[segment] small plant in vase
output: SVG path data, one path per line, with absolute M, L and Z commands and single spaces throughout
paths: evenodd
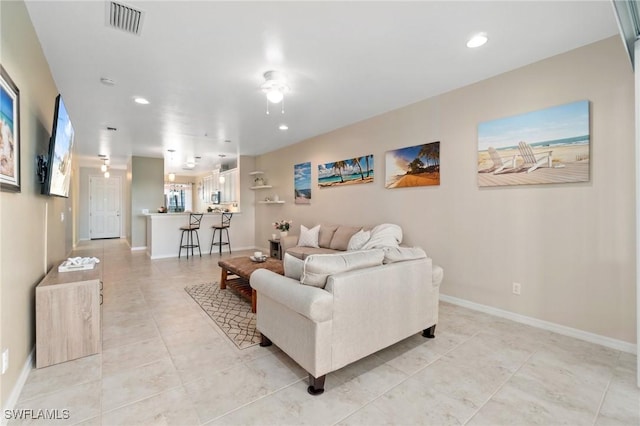
M 291 220 L 281 220 L 273 223 L 275 229 L 279 230 L 280 232 L 280 237 L 282 238 L 287 236 L 292 222 Z

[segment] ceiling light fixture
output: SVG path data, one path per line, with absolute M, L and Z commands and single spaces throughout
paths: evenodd
M 104 178 L 108 178 L 110 177 L 110 173 L 109 171 L 105 171 L 104 174 Z
M 173 149 L 168 149 L 168 151 L 170 154 L 169 168 L 170 170 L 173 162 L 173 153 L 176 151 Z M 170 182 L 174 182 L 176 177 L 175 173 L 171 172 L 168 175 L 168 179 Z
M 273 104 L 281 103 L 281 113 L 284 114 L 284 96 L 289 90 L 284 74 L 276 71 L 268 71 L 263 74 L 265 81 L 261 86 L 262 91 L 266 94 L 267 104 L 266 114 L 269 114 L 269 103 L 275 103 Z
M 146 105 L 150 103 L 148 100 L 142 97 L 134 97 L 134 102 L 135 102 L 142 105 Z
M 283 130 L 287 130 L 290 128 L 285 124 L 281 124 L 279 127 L 279 129 L 285 131 Z
M 467 41 L 466 46 L 469 48 L 476 48 L 481 46 L 487 43 L 488 39 L 486 33 L 480 33 L 473 36 Z
M 108 166 L 109 162 L 108 157 L 107 159 L 105 155 L 100 155 L 98 156 L 102 158 L 103 163 L 100 168 L 102 173 L 108 173 Z M 109 176 L 104 176 L 107 177 Z

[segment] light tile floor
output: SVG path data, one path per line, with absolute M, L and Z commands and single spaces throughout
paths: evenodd
M 8 424 L 157 425 L 237 424 L 400 425 L 426 424 L 435 425 L 555 425 L 640 425 L 640 390 L 635 386 L 636 356 L 441 302 L 436 338 L 431 340 L 416 335 L 327 376 L 325 393 L 315 398 L 306 393 L 306 373 L 277 347 L 237 349 L 183 289 L 186 285 L 219 280 L 218 255 L 150 261 L 144 252 L 131 252 L 123 240 L 82 242 L 73 255 L 100 257 L 104 269 L 103 353 L 37 370 L 32 370 L 17 404 L 17 409 L 69 409 L 70 418 L 65 421 L 12 421 Z

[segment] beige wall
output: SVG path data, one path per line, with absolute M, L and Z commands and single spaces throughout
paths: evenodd
M 256 205 L 256 244 L 266 240 L 273 231 L 270 223 L 279 219 L 293 219 L 296 234 L 300 224 L 335 223 L 372 225 L 383 222 L 399 223 L 405 231 L 405 244 L 421 246 L 446 271 L 441 293 L 459 298 L 627 342 L 636 342 L 635 303 L 634 101 L 633 74 L 617 36 L 492 78 L 258 157 L 255 166 L 264 172 L 286 205 Z M 479 189 L 477 185 L 477 124 L 490 120 L 584 99 L 591 100 L 591 181 L 587 183 Z M 387 150 L 441 140 L 441 186 L 385 190 L 384 186 L 384 155 Z M 368 154 L 374 154 L 376 176 L 373 184 L 317 189 L 317 165 Z M 293 205 L 293 164 L 312 161 L 312 205 Z M 523 284 L 521 296 L 511 294 L 513 281 Z
M 34 343 L 34 288 L 49 268 L 66 257 L 72 247 L 73 212 L 71 199 L 40 196 L 40 185 L 36 182 L 35 159 L 38 154 L 46 154 L 51 129 L 57 90 L 45 58 L 23 2 L 0 2 L 2 64 L 20 90 L 21 193 L 0 192 L 0 344 L 0 350 L 10 349 L 10 366 L 6 374 L 0 377 L 0 401 L 4 408 Z M 71 197 L 74 197 L 75 187 L 71 188 Z M 61 213 L 66 217 L 61 224 Z
M 146 216 L 142 216 L 142 210 L 147 208 L 150 212 L 157 211 L 157 208 L 164 205 L 164 160 L 161 158 L 155 158 L 137 157 L 133 156 L 131 164 L 131 237 L 130 243 L 132 248 L 146 247 Z

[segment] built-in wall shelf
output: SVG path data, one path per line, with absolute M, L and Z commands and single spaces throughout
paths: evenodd
M 263 171 L 253 171 L 248 174 L 250 175 L 260 175 L 264 173 Z
M 283 204 L 286 202 L 282 200 L 278 201 L 258 201 L 258 203 L 263 204 Z
M 253 190 L 268 189 L 273 187 L 270 185 L 258 185 L 260 186 L 255 186 L 249 188 Z

